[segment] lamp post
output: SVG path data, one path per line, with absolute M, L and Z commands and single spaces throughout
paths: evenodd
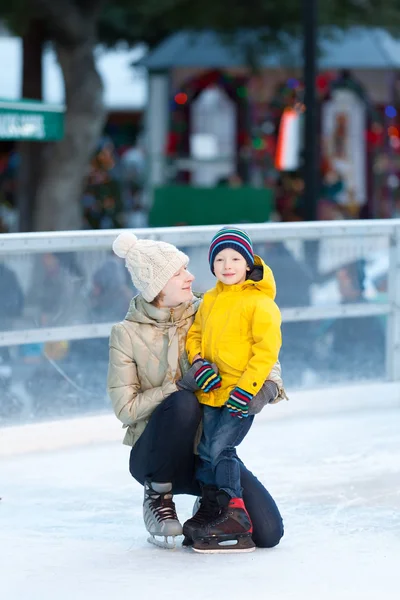
M 318 145 L 318 133 L 317 122 L 318 106 L 316 90 L 317 56 L 317 0 L 302 0 L 303 42 L 303 75 L 305 92 L 304 96 L 305 112 L 304 135 L 303 162 L 304 192 L 304 216 L 307 221 L 314 221 L 317 217 L 318 187 L 318 180 L 319 162 L 317 153 Z

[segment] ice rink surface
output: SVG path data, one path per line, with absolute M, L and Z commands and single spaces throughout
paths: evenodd
M 200 555 L 180 547 L 171 552 L 148 545 L 141 515 L 142 488 L 132 480 L 128 472 L 129 449 L 120 443 L 123 433 L 113 414 L 66 421 L 0 429 L 0 597 L 5 600 L 105 600 L 159 597 L 165 600 L 243 599 L 300 600 L 397 600 L 399 596 L 400 530 L 400 388 L 392 384 L 370 384 L 366 386 L 292 393 L 290 402 L 269 407 L 259 416 L 239 452 L 246 464 L 268 488 L 280 507 L 285 522 L 285 535 L 278 547 L 237 555 Z M 194 498 L 179 496 L 175 501 L 182 521 L 190 516 Z

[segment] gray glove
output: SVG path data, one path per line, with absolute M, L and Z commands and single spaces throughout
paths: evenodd
M 178 389 L 193 392 L 198 391 L 201 389 L 196 382 L 195 375 L 201 366 L 201 359 L 197 359 L 192 365 L 187 372 L 183 375 L 181 379 L 176 382 Z M 216 365 L 212 363 L 212 367 L 216 374 L 218 374 L 218 369 Z
M 259 392 L 253 397 L 249 404 L 249 414 L 252 415 L 259 413 L 263 409 L 265 405 L 273 402 L 276 398 L 278 394 L 278 386 L 272 381 L 266 380 L 263 385 Z

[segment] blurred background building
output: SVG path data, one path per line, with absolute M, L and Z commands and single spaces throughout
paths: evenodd
M 151 8 L 139 1 L 132 5 L 121 0 L 88 10 L 84 2 L 68 3 L 54 11 L 51 3 L 27 2 L 22 20 L 20 6 L 0 5 L 0 58 L 7 67 L 0 72 L 0 203 L 1 231 L 79 229 L 208 224 L 225 222 L 228 206 L 233 222 L 300 221 L 310 217 L 304 177 L 305 138 L 304 33 L 300 4 L 294 13 L 260 2 L 244 30 L 234 10 L 227 21 L 224 2 L 216 11 L 204 4 L 201 20 L 194 3 L 192 12 L 179 19 L 174 5 L 161 1 Z M 361 11 L 358 1 L 326 5 L 317 2 L 318 50 L 315 84 L 315 115 L 317 131 L 316 219 L 397 217 L 400 209 L 399 43 L 396 38 L 397 12 L 390 5 L 377 16 L 372 10 Z M 63 125 L 52 135 L 37 125 L 57 111 Z M 274 15 L 274 28 L 256 29 L 256 23 L 269 22 Z M 24 99 L 44 104 L 30 106 L 19 102 Z M 86 36 L 78 35 L 77 22 Z

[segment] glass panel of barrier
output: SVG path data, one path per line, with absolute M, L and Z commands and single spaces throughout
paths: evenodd
M 98 250 L 79 252 L 41 253 L 29 255 L 0 255 L 0 289 L 2 290 L 0 302 L 0 331 L 24 330 L 118 321 L 124 317 L 131 298 L 135 291 L 123 260 L 117 257 L 111 251 Z
M 51 342 L 0 348 L 0 424 L 28 422 L 33 420 L 61 418 L 106 410 L 111 410 L 106 391 L 106 383 L 108 364 L 108 338 Z M 310 322 L 282 323 L 283 345 L 280 357 L 284 382 L 289 394 L 291 389 L 322 387 L 327 385 L 385 379 L 385 345 L 386 341 L 385 316 L 314 320 Z
M 108 364 L 108 338 L 91 339 L 40 343 L 0 348 L 0 425 L 28 422 L 44 419 L 55 419 L 86 414 L 110 409 L 106 388 Z
M 364 237 L 326 239 L 319 241 L 294 240 L 286 242 L 258 242 L 254 244 L 254 252 L 262 258 L 272 270 L 275 278 L 277 290 L 276 301 L 281 309 L 319 305 L 336 305 L 349 302 L 385 302 L 387 298 L 387 283 L 389 259 L 389 241 L 387 237 L 364 236 Z M 192 287 L 197 291 L 203 292 L 215 285 L 215 278 L 212 274 L 208 265 L 208 245 L 180 247 L 190 258 L 189 270 L 197 277 Z
M 44 418 L 55 418 L 92 411 L 111 410 L 106 395 L 106 381 L 108 354 L 108 324 L 123 320 L 135 290 L 123 260 L 113 254 L 108 240 L 103 249 L 80 251 L 0 254 L 0 332 L 38 331 L 35 342 L 23 344 L 21 339 L 0 342 L 0 423 Z M 319 240 L 307 240 L 291 238 L 284 242 L 263 241 L 259 234 L 253 248 L 273 270 L 277 285 L 277 302 L 282 311 L 304 307 L 317 312 L 297 321 L 282 323 L 283 343 L 281 359 L 285 383 L 289 389 L 372 379 L 385 379 L 386 331 L 387 315 L 341 317 L 336 312 L 344 307 L 377 305 L 387 303 L 389 248 L 389 236 L 378 235 L 323 237 Z M 190 269 L 196 277 L 193 287 L 195 291 L 204 292 L 216 283 L 208 265 L 208 241 L 203 234 L 202 243 L 181 246 L 190 258 Z M 65 337 L 47 337 L 39 330 L 66 326 Z M 102 325 L 103 329 L 97 333 L 74 330 L 74 334 L 68 335 L 74 326 Z M 321 311 L 333 307 L 337 314 L 325 317 Z
M 286 323 L 282 324 L 283 343 L 280 356 L 284 381 L 286 386 L 293 389 L 320 387 L 333 384 L 342 384 L 372 380 L 386 380 L 386 315 L 372 316 L 325 319 L 310 321 Z
M 0 255 L 0 331 L 14 331 L 119 321 L 125 314 L 131 298 L 136 292 L 123 261 L 108 250 L 49 253 Z M 317 305 L 335 305 L 345 302 L 380 302 L 386 299 L 388 263 L 388 237 L 364 237 L 324 239 L 320 241 L 257 242 L 253 248 L 273 270 L 277 286 L 277 302 L 281 309 Z M 190 257 L 190 269 L 196 277 L 194 290 L 204 292 L 216 283 L 208 264 L 208 244 L 181 247 Z

